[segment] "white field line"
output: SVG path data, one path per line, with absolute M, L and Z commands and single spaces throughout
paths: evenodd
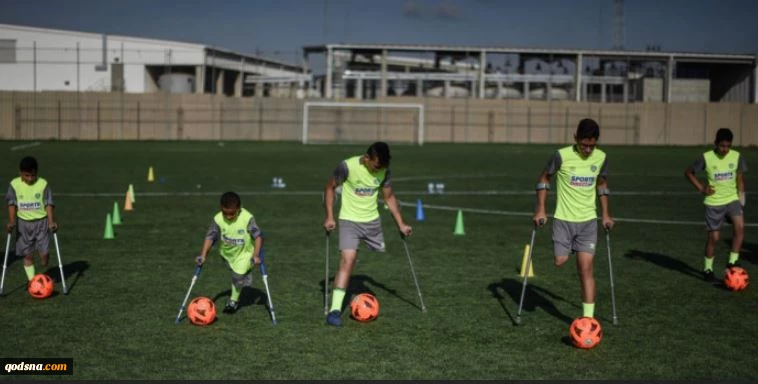
M 532 217 L 534 213 L 532 212 L 523 212 L 470 208 L 451 206 L 423 204 L 422 205 L 425 210 L 427 208 L 446 211 L 458 211 L 483 214 L 510 216 L 521 216 Z M 703 226 L 705 225 L 704 221 L 688 221 L 668 220 L 646 219 L 612 217 L 615 222 L 643 223 L 654 224 L 685 225 L 698 225 Z M 416 207 L 416 204 L 404 202 L 398 202 L 402 206 Z M 745 223 L 745 227 L 758 227 L 758 223 Z
M 524 211 L 515 211 L 495 210 L 431 204 L 422 204 L 424 209 L 429 209 L 447 211 L 456 211 L 461 210 L 462 212 L 493 215 L 531 217 L 534 212 Z M 191 192 L 148 192 L 136 193 L 137 196 L 148 197 L 181 197 L 204 196 L 219 196 L 224 192 L 216 191 L 210 191 L 204 192 L 195 191 Z M 265 195 L 272 196 L 322 196 L 322 191 L 238 191 L 238 195 L 245 196 Z M 620 222 L 677 225 L 693 225 L 704 226 L 704 221 L 663 220 L 613 217 L 614 221 Z M 534 194 L 534 191 L 463 191 L 454 193 L 446 192 L 440 195 L 499 195 Z M 80 192 L 78 193 L 55 193 L 56 196 L 69 197 L 123 197 L 126 193 L 112 193 Z M 691 194 L 695 192 L 678 192 L 649 191 L 645 192 L 615 192 L 614 195 L 630 195 L 653 196 L 672 194 L 677 195 Z M 396 192 L 397 195 L 426 195 L 426 192 Z M 398 201 L 401 206 L 415 207 L 416 203 Z M 758 223 L 745 223 L 745 227 L 758 227 Z
M 392 177 L 392 181 L 413 181 L 422 180 L 430 182 L 437 182 L 445 180 L 458 179 L 473 179 L 494 178 L 498 178 L 514 176 L 523 176 L 523 174 L 507 173 L 475 173 L 473 174 L 463 174 L 441 175 L 432 175 Z M 682 178 L 680 174 L 673 175 L 669 173 L 653 174 L 655 173 L 645 173 L 644 177 L 673 178 L 671 177 Z M 619 177 L 625 177 L 632 176 L 636 177 L 641 175 L 634 173 L 612 173 L 608 175 L 612 179 Z
M 13 146 L 9 149 L 12 151 L 34 147 L 42 144 L 38 141 L 35 142 L 29 143 Z
M 395 195 L 428 196 L 442 196 L 446 195 L 455 196 L 499 196 L 528 195 L 532 196 L 536 193 L 532 190 L 523 190 L 519 191 L 507 190 L 456 191 L 447 191 L 438 194 L 434 193 L 430 194 L 425 190 L 417 191 L 395 191 Z M 689 196 L 699 194 L 694 191 L 612 191 L 610 196 Z M 202 191 L 188 191 L 186 192 L 146 192 L 136 193 L 137 195 L 151 197 L 203 196 L 221 195 L 224 192 Z M 243 195 L 282 195 L 286 196 L 297 195 L 323 195 L 322 191 L 241 191 L 236 193 Z M 76 197 L 101 197 L 122 196 L 126 193 L 100 192 L 74 192 L 70 193 L 56 193 L 57 196 Z M 758 192 L 747 192 L 748 196 L 758 194 Z

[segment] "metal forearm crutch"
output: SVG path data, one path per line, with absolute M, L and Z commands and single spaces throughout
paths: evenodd
M 68 292 L 67 285 L 66 287 L 65 277 L 62 264 L 60 251 L 59 246 L 59 244 L 56 232 L 53 232 L 53 236 L 56 249 L 56 252 L 58 260 L 58 264 L 61 276 L 61 280 L 63 287 L 63 292 L 65 296 Z
M 5 254 L 3 264 L 2 278 L 0 281 L 0 294 L 2 294 L 4 285 L 5 273 L 6 275 L 7 261 L 11 240 L 11 234 L 12 233 L 8 232 L 5 250 Z
M 401 234 L 401 237 L 404 247 L 408 260 L 413 279 L 416 287 L 418 296 L 420 301 L 421 307 L 422 312 L 427 312 L 427 309 L 424 303 L 423 299 L 417 278 L 415 272 L 409 251 L 406 240 L 405 236 Z

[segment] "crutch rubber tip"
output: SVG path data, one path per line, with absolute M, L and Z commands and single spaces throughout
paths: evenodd
M 515 321 L 516 324 L 519 325 L 521 324 L 521 320 L 520 316 L 517 316 L 517 317 Z

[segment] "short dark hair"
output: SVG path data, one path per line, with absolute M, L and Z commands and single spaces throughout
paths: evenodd
M 733 135 L 732 131 L 728 128 L 721 128 L 717 130 L 715 139 L 714 144 L 719 145 L 717 144 L 723 141 L 727 141 L 731 143 L 733 140 Z
M 381 142 L 375 142 L 369 146 L 366 153 L 372 158 L 375 158 L 379 160 L 379 165 L 384 168 L 388 167 L 390 163 L 391 156 L 390 155 L 390 150 L 388 144 L 380 141 Z
M 225 193 L 221 196 L 220 203 L 222 207 L 227 208 L 237 208 L 241 207 L 241 200 L 240 196 L 236 193 L 231 191 Z
M 20 171 L 25 172 L 36 172 L 38 169 L 38 164 L 35 158 L 30 156 L 27 156 L 23 158 L 22 159 L 19 166 Z
M 586 139 L 599 139 L 599 126 L 595 120 L 588 118 L 586 118 L 581 120 L 578 124 L 575 135 L 577 140 Z

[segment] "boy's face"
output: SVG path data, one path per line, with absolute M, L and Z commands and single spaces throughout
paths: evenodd
M 724 156 L 728 154 L 732 145 L 732 142 L 724 140 L 719 142 L 716 145 L 716 151 L 718 155 L 723 157 Z
M 37 180 L 37 172 L 35 171 L 20 171 L 20 176 L 23 182 L 24 182 L 29 185 L 33 185 Z
M 378 172 L 385 167 L 380 166 L 380 162 L 378 158 L 374 158 L 368 155 L 365 155 L 364 160 L 364 164 L 365 166 L 371 174 Z
M 594 150 L 594 149 L 597 144 L 597 138 L 584 138 L 582 139 L 576 139 L 577 149 L 582 158 L 586 158 L 590 156 Z
M 229 222 L 235 222 L 240 212 L 240 207 L 221 207 L 222 214 L 225 220 Z

